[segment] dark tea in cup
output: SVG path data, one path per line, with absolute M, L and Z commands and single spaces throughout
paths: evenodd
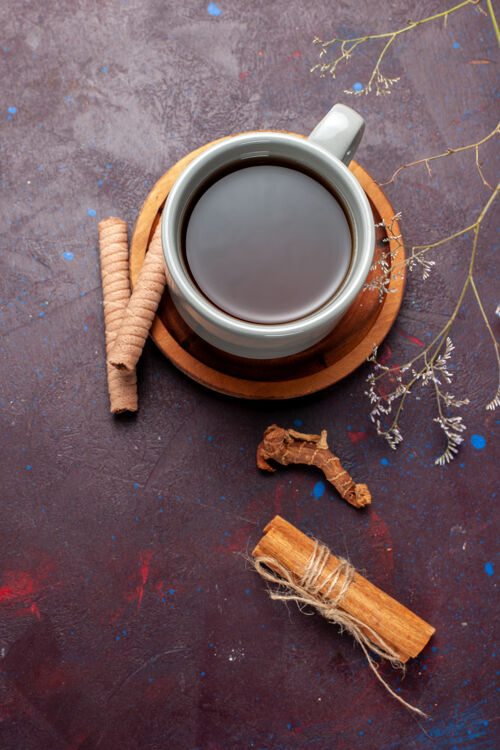
M 240 320 L 262 324 L 278 324 L 297 320 L 313 313 L 334 297 L 347 277 L 352 257 L 352 234 L 350 224 L 340 199 L 323 183 L 303 169 L 288 162 L 269 162 L 264 159 L 249 166 L 233 166 L 214 176 L 202 186 L 191 203 L 184 222 L 183 241 L 184 262 L 193 281 L 202 294 L 219 309 Z
M 373 259 L 375 236 L 373 216 L 367 197 L 348 166 L 365 130 L 363 118 L 347 106 L 337 103 L 306 138 L 283 132 L 259 131 L 231 136 L 200 148 L 194 158 L 186 164 L 172 184 L 161 217 L 162 243 L 170 295 L 181 318 L 193 332 L 213 347 L 238 357 L 267 360 L 286 357 L 308 350 L 326 337 L 343 317 L 364 285 Z

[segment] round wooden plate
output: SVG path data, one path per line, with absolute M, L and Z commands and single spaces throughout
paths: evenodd
M 330 335 L 306 351 L 296 355 L 273 360 L 252 360 L 227 354 L 209 345 L 190 329 L 179 315 L 167 289 L 164 294 L 151 330 L 151 336 L 161 351 L 185 374 L 206 387 L 231 396 L 250 399 L 287 399 L 313 393 L 333 384 L 352 372 L 371 354 L 374 346 L 380 344 L 390 329 L 397 315 L 402 300 L 405 279 L 404 266 L 400 265 L 405 256 L 402 242 L 388 237 L 385 227 L 376 227 L 375 260 L 380 259 L 385 254 L 391 269 L 387 293 L 380 302 L 378 290 L 363 290 Z M 130 273 L 132 289 L 136 281 L 154 230 L 159 220 L 164 203 L 175 180 L 189 162 L 218 140 L 192 151 L 173 166 L 159 179 L 145 201 L 137 220 L 130 248 Z M 400 231 L 391 206 L 383 192 L 366 171 L 353 161 L 349 166 L 367 194 L 373 213 L 375 224 L 392 222 L 392 235 L 399 235 Z M 380 270 L 370 271 L 369 278 L 380 274 Z M 397 274 L 392 269 L 398 264 Z

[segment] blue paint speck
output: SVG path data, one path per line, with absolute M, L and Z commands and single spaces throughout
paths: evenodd
M 353 85 L 353 90 L 357 92 L 362 91 L 363 89 L 363 85 L 359 82 L 355 82 Z
M 211 2 L 210 2 L 207 8 L 208 13 L 212 16 L 220 16 L 222 12 L 222 11 L 215 3 Z
M 90 216 L 94 216 L 96 215 L 96 211 L 93 209 L 89 208 L 88 211 L 88 215 Z
M 461 44 L 458 42 L 456 42 L 453 44 L 453 48 L 460 48 Z
M 73 253 L 69 251 L 65 251 L 62 255 L 64 259 L 68 260 L 69 261 L 73 260 L 74 256 L 74 254 Z
M 15 114 L 17 112 L 17 108 L 14 106 L 9 106 L 8 109 L 8 113 L 11 114 Z
M 481 435 L 475 434 L 471 436 L 471 443 L 474 448 L 478 450 L 481 450 L 485 448 L 486 442 L 485 438 Z
M 315 485 L 313 489 L 313 494 L 316 499 L 320 498 L 324 493 L 325 491 L 325 485 L 322 481 L 318 481 Z
M 389 462 L 388 463 L 388 459 L 384 458 L 381 459 L 381 463 L 383 466 L 387 466 Z
M 488 562 L 485 565 L 485 571 L 489 576 L 493 576 L 494 572 L 494 569 L 492 563 Z
M 32 466 L 31 468 L 31 465 L 28 464 L 27 466 L 26 464 L 26 468 L 27 470 L 31 470 Z
M 298 427 L 301 427 L 303 423 L 301 419 L 295 419 L 294 421 L 294 425 Z
M 103 72 L 107 72 L 108 71 L 108 67 L 104 66 L 103 65 L 102 70 Z

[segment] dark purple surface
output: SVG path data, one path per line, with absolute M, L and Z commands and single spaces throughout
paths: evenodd
M 494 519 L 498 478 L 494 438 L 499 416 L 483 407 L 494 394 L 496 379 L 491 343 L 472 298 L 468 295 L 453 330 L 456 395 L 468 394 L 466 442 L 450 468 L 433 466 L 441 446 L 430 392 L 410 402 L 403 422 L 406 440 L 395 454 L 373 433 L 364 392 L 368 366 L 315 397 L 286 403 L 244 403 L 206 392 L 178 372 L 148 342 L 139 369 L 140 414 L 115 420 L 108 412 L 97 238 L 97 220 L 116 213 L 132 224 L 154 181 L 182 155 L 213 138 L 244 130 L 271 128 L 307 133 L 336 100 L 358 107 L 368 125 L 357 159 L 379 180 L 387 179 L 400 164 L 477 140 L 494 128 L 498 112 L 493 95 L 498 51 L 488 18 L 469 7 L 399 38 L 382 66 L 387 76 L 402 76 L 390 97 L 348 97 L 343 90 L 366 80 L 380 47 L 371 42 L 342 69 L 336 81 L 309 73 L 318 56 L 312 36 L 355 35 L 397 29 L 418 12 L 399 2 L 217 1 L 220 15 L 210 15 L 205 2 L 9 1 L 0 6 L 2 45 L 0 327 L 1 455 L 0 540 L 0 747 L 11 749 L 179 750 L 409 748 L 479 749 L 498 747 L 494 632 L 497 609 L 497 571 Z M 263 584 L 241 557 L 276 512 L 346 555 L 378 585 L 433 624 L 438 632 L 420 657 L 409 663 L 401 694 L 431 715 L 431 721 L 417 721 L 386 694 L 349 638 L 319 619 L 269 600 Z M 405 238 L 410 245 L 437 239 L 472 222 L 488 198 L 469 152 L 438 163 L 431 179 L 422 166 L 408 170 L 386 191 L 397 210 L 403 210 Z M 328 427 L 331 444 L 358 481 L 368 482 L 374 504 L 359 513 L 325 489 L 317 472 L 293 466 L 270 476 L 257 473 L 254 453 L 265 426 L 274 421 L 313 432 Z M 427 283 L 411 275 L 401 313 L 382 353 L 399 363 L 439 330 L 455 301 L 467 272 L 469 237 L 436 251 L 437 265 Z M 476 279 L 491 321 L 499 300 L 493 212 L 482 227 Z M 487 178 L 495 181 L 492 143 L 481 152 Z M 418 5 L 419 18 L 441 9 L 438 2 Z M 383 676 L 399 687 L 399 675 L 384 666 Z

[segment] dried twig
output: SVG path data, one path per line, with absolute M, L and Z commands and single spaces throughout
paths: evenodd
M 380 66 L 383 59 L 394 40 L 400 35 L 410 31 L 419 26 L 443 17 L 445 25 L 450 14 L 468 5 L 476 6 L 479 11 L 484 12 L 479 6 L 480 0 L 465 0 L 449 9 L 417 21 L 408 20 L 407 25 L 395 31 L 347 39 L 335 38 L 325 42 L 317 37 L 312 42 L 321 46 L 320 58 L 324 57 L 328 48 L 335 43 L 340 43 L 340 56 L 330 63 L 318 63 L 311 68 L 311 72 L 319 70 L 322 77 L 329 73 L 335 78 L 339 63 L 343 60 L 347 63 L 352 56 L 353 51 L 360 45 L 370 40 L 388 39 L 376 61 L 367 85 L 358 90 L 350 89 L 344 92 L 348 94 L 357 95 L 370 93 L 375 85 L 376 95 L 389 94 L 392 86 L 399 81 L 399 77 L 393 78 L 388 78 L 381 73 Z M 496 22 L 490 0 L 486 0 L 494 26 Z
M 500 132 L 500 123 L 489 134 L 474 143 L 456 148 L 448 148 L 445 152 L 411 162 L 398 168 L 384 185 L 391 183 L 404 169 L 423 164 L 431 176 L 431 162 L 459 152 L 474 150 L 475 166 L 482 183 L 493 192 L 475 222 L 435 242 L 411 247 L 408 258 L 401 260 L 398 254 L 402 242 L 397 223 L 399 213 L 388 223 L 382 222 L 387 234 L 387 249 L 371 268 L 380 272 L 366 282 L 365 289 L 377 290 L 381 299 L 390 291 L 390 281 L 404 275 L 406 269 L 421 268 L 424 281 L 430 274 L 436 261 L 428 259 L 428 252 L 473 231 L 473 237 L 468 272 L 452 313 L 437 335 L 418 355 L 401 366 L 388 366 L 377 360 L 376 347 L 369 360 L 375 364 L 375 371 L 368 376 L 368 395 L 372 404 L 371 417 L 379 434 L 385 437 L 392 449 L 404 440 L 398 423 L 407 397 L 418 382 L 422 385 L 433 384 L 437 405 L 437 420 L 447 439 L 446 449 L 436 460 L 436 464 L 445 464 L 452 459 L 463 439 L 462 434 L 465 427 L 460 416 L 448 416 L 447 410 L 451 407 L 457 408 L 467 403 L 468 399 L 458 399 L 443 389 L 442 383 L 450 383 L 453 375 L 448 368 L 453 346 L 449 333 L 470 286 L 493 344 L 499 375 L 497 391 L 486 407 L 490 411 L 500 406 L 500 347 L 489 321 L 474 279 L 474 268 L 480 228 L 500 189 L 500 183 L 494 189 L 484 175 L 478 149 Z M 319 70 L 321 77 L 329 73 L 335 78 L 338 66 L 343 59 L 347 63 L 357 48 L 371 40 L 384 40 L 385 44 L 376 61 L 366 85 L 356 84 L 356 88 L 345 92 L 353 95 L 368 94 L 375 88 L 376 95 L 387 94 L 398 78 L 387 78 L 381 73 L 380 66 L 390 46 L 397 37 L 425 23 L 443 18 L 445 28 L 451 14 L 469 5 L 490 18 L 497 41 L 500 47 L 500 32 L 491 0 L 485 0 L 487 12 L 479 4 L 481 0 L 465 0 L 450 8 L 417 21 L 408 21 L 406 26 L 394 31 L 345 39 L 335 38 L 325 42 L 315 37 L 314 43 L 321 46 L 320 59 L 325 56 L 329 47 L 337 42 L 340 46 L 340 56 L 328 63 L 321 62 L 313 67 L 312 71 Z M 386 428 L 382 424 L 382 418 L 390 415 L 392 420 Z M 397 402 L 397 407 L 394 417 L 391 410 Z M 494 312 L 500 316 L 500 303 Z
M 457 153 L 469 150 L 474 148 L 475 154 L 475 162 L 480 177 L 484 185 L 493 191 L 493 187 L 486 180 L 482 172 L 482 166 L 479 161 L 479 147 L 488 141 L 500 132 L 500 122 L 496 127 L 485 137 L 474 143 L 462 147 L 454 148 L 449 148 L 444 152 L 440 154 L 420 159 L 403 165 L 396 170 L 388 181 L 377 184 L 384 186 L 392 183 L 397 175 L 407 168 L 421 164 L 425 164 L 429 176 L 433 175 L 430 167 L 430 162 Z
M 487 8 L 488 6 L 488 11 L 495 33 L 498 45 L 500 46 L 500 30 L 493 10 L 492 1 L 490 0 L 486 0 Z
M 342 468 L 340 461 L 329 449 L 327 441 L 327 431 L 323 430 L 320 435 L 304 434 L 291 429 L 285 429 L 273 424 L 266 429 L 262 440 L 257 449 L 257 468 L 271 472 L 276 470 L 267 462 L 271 459 L 283 465 L 298 464 L 313 465 L 320 469 L 326 478 L 337 490 L 343 499 L 355 507 L 360 508 L 371 503 L 371 496 L 366 484 L 355 484 L 346 470 Z
M 381 240 L 387 247 L 369 269 L 372 271 L 379 270 L 379 275 L 369 278 L 364 285 L 363 289 L 368 290 L 378 290 L 380 302 L 386 294 L 396 289 L 390 289 L 391 281 L 400 278 L 404 278 L 406 261 L 398 262 L 399 252 L 403 246 L 401 233 L 395 233 L 400 231 L 398 222 L 401 218 L 401 212 L 397 212 L 388 223 L 383 218 L 380 223 L 375 224 L 375 228 L 384 227 L 387 236 Z M 395 271 L 397 265 L 399 270 Z
M 427 347 L 418 355 L 403 365 L 389 367 L 378 361 L 376 355 L 376 347 L 369 359 L 375 366 L 375 371 L 367 377 L 369 387 L 367 394 L 372 404 L 370 416 L 376 427 L 377 433 L 386 439 L 391 448 L 395 449 L 403 439 L 399 424 L 399 420 L 407 397 L 418 382 L 423 386 L 432 383 L 435 391 L 438 410 L 438 415 L 435 420 L 444 432 L 447 439 L 446 450 L 436 459 L 436 463 L 442 465 L 449 462 L 457 451 L 458 446 L 463 440 L 462 433 L 465 427 L 460 416 L 446 416 L 443 408 L 458 407 L 468 403 L 468 399 L 457 399 L 451 394 L 442 390 L 443 383 L 450 384 L 452 380 L 452 373 L 448 370 L 449 359 L 454 348 L 448 334 L 457 316 L 469 286 L 473 292 L 483 319 L 493 344 L 498 368 L 498 388 L 492 400 L 486 405 L 486 409 L 493 410 L 500 405 L 500 346 L 496 338 L 485 311 L 474 280 L 474 269 L 480 228 L 488 212 L 500 191 L 499 183 L 486 203 L 476 221 L 464 229 L 434 243 L 413 247 L 411 256 L 403 262 L 408 264 L 419 259 L 426 252 L 473 230 L 473 239 L 468 272 L 453 311 L 445 324 Z M 399 402 L 397 409 L 388 427 L 383 427 L 381 423 L 383 416 L 391 415 L 394 402 Z M 389 385 L 388 392 L 382 393 L 380 380 Z M 404 377 L 407 372 L 411 375 L 406 382 Z

